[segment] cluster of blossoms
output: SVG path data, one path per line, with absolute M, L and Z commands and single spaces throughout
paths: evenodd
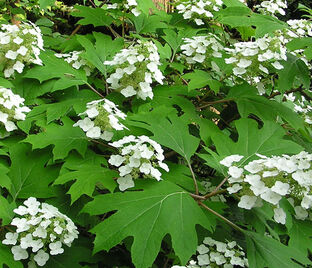
M 245 257 L 245 253 L 239 245 L 234 241 L 229 242 L 225 243 L 223 242 L 217 241 L 207 236 L 203 241 L 203 243 L 196 248 L 198 253 L 197 257 L 197 261 L 191 260 L 187 266 L 180 266 L 176 265 L 171 268 L 213 268 L 222 267 L 226 268 L 241 267 L 249 267 L 247 258 Z
M 24 103 L 24 99 L 19 96 L 20 95 L 15 94 L 9 89 L 0 86 L 0 121 L 3 125 L 4 129 L 0 132 L 3 133 L 10 132 L 17 129 L 17 127 L 14 122 L 18 121 L 19 120 L 25 120 L 26 116 L 25 112 L 26 113 L 30 111 L 28 107 L 23 105 Z
M 288 20 L 287 23 L 290 27 L 291 28 L 287 30 L 286 35 L 287 35 L 293 38 L 304 37 L 312 37 L 312 22 L 304 19 L 299 19 L 301 20 Z
M 292 103 L 294 111 L 303 116 L 306 123 L 310 125 L 312 125 L 312 103 L 306 100 L 304 96 L 300 96 L 300 99 L 296 99 L 296 98 L 293 93 L 289 93 L 291 94 L 285 95 L 285 98 Z
M 85 71 L 87 76 L 89 76 L 90 75 L 93 68 L 94 68 L 93 65 L 79 55 L 84 51 L 73 51 L 71 52 L 62 54 L 60 53 L 55 54 L 56 57 L 59 58 L 64 58 L 64 60 L 70 64 L 73 68 L 77 69 L 77 70 L 81 68 Z
M 43 50 L 43 41 L 40 29 L 32 23 L 22 23 L 20 26 L 7 24 L 2 24 L 0 34 L 0 59 L 1 63 L 5 66 L 4 73 L 4 77 L 11 77 L 15 71 L 22 74 L 25 64 L 30 64 L 32 63 L 41 65 L 42 63 L 41 59 L 39 58 L 40 50 Z
M 186 19 L 193 19 L 196 24 L 199 25 L 203 25 L 204 23 L 202 19 L 206 18 L 210 18 L 210 19 L 214 17 L 213 13 L 218 11 L 222 8 L 223 2 L 222 0 L 180 0 L 175 8 L 179 11 L 177 12 L 183 14 L 183 18 Z
M 137 4 L 136 0 L 127 0 L 123 3 L 117 3 L 109 4 L 107 5 L 107 9 L 120 9 L 125 8 L 127 9 L 136 16 L 138 16 L 142 13 L 141 12 L 138 8 L 138 4 Z
M 249 163 L 242 168 L 234 164 L 240 161 L 244 157 L 239 155 L 232 155 L 225 158 L 219 163 L 228 167 L 228 173 L 230 177 L 228 182 L 232 185 L 226 189 L 230 194 L 237 193 L 240 197 L 239 207 L 246 209 L 250 209 L 254 207 L 261 207 L 264 201 L 272 205 L 274 209 L 274 220 L 279 223 L 286 224 L 286 214 L 284 210 L 278 206 L 281 198 L 286 197 L 294 207 L 295 217 L 302 220 L 308 218 L 308 211 L 312 206 L 312 155 L 304 151 L 296 155 L 290 156 L 287 155 L 267 157 L 259 155 L 261 159 L 255 160 Z
M 79 120 L 73 125 L 74 127 L 79 126 L 82 130 L 86 132 L 86 136 L 90 138 L 97 139 L 102 139 L 106 141 L 110 141 L 114 135 L 113 130 L 122 130 L 126 128 L 124 125 L 119 122 L 120 119 L 124 120 L 126 118 L 126 114 L 119 110 L 116 105 L 112 102 L 106 99 L 102 99 L 87 103 L 87 110 L 84 112 L 79 114 L 79 116 L 86 116 L 83 120 Z
M 186 62 L 190 64 L 199 63 L 203 63 L 206 59 L 211 57 L 212 56 L 217 58 L 221 58 L 223 56 L 222 55 L 221 51 L 225 48 L 221 45 L 220 40 L 217 36 L 211 33 L 210 32 L 208 36 L 195 36 L 191 38 L 184 38 L 184 44 L 181 46 L 182 54 L 185 55 Z
M 115 71 L 107 80 L 113 89 L 117 90 L 126 97 L 137 95 L 137 97 L 146 100 L 147 97 L 153 99 L 153 94 L 151 85 L 154 78 L 158 83 L 163 84 L 164 76 L 157 66 L 161 65 L 157 47 L 150 41 L 146 42 L 138 40 L 137 44 L 132 45 L 128 48 L 123 50 L 115 55 L 112 61 L 105 61 L 104 64 L 110 65 L 115 67 Z
M 281 37 L 276 36 L 272 37 L 267 35 L 262 38 L 260 38 L 254 41 L 246 42 L 239 42 L 234 44 L 234 48 L 225 48 L 225 50 L 231 57 L 224 60 L 228 64 L 234 64 L 233 73 L 234 75 L 243 79 L 252 84 L 260 84 L 261 78 L 269 74 L 269 69 L 273 67 L 278 70 L 283 69 L 283 65 L 279 61 L 283 60 L 286 61 L 287 59 L 286 52 L 287 50 Z M 258 87 L 258 88 L 260 92 L 260 87 Z
M 2 243 L 6 245 L 13 245 L 11 251 L 13 254 L 16 261 L 30 258 L 29 266 L 34 266 L 34 261 L 40 266 L 44 266 L 48 260 L 50 255 L 56 255 L 64 253 L 63 244 L 70 247 L 72 242 L 78 237 L 78 231 L 72 220 L 65 215 L 59 212 L 57 208 L 48 204 L 39 202 L 33 197 L 29 197 L 23 204 L 13 211 L 21 217 L 17 217 L 12 220 L 11 225 L 16 226 L 16 231 L 7 233 Z
M 163 150 L 159 144 L 146 136 L 142 136 L 136 137 L 132 135 L 125 137 L 118 141 L 109 144 L 113 146 L 120 149 L 120 155 L 112 155 L 108 161 L 112 165 L 118 167 L 120 177 L 116 180 L 119 185 L 119 189 L 123 191 L 129 188 L 134 187 L 134 182 L 133 180 L 141 177 L 146 178 L 154 177 L 157 181 L 161 180 L 161 172 L 157 168 L 159 167 L 163 169 L 168 172 L 169 170 L 168 166 L 163 162 L 164 159 Z
M 268 15 L 275 16 L 275 14 L 279 14 L 284 16 L 286 14 L 284 9 L 287 9 L 287 1 L 285 0 L 271 0 L 269 1 L 263 1 L 260 3 L 261 4 L 254 7 L 260 12 L 260 13 Z

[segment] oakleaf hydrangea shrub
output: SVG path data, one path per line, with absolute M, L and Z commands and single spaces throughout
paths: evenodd
M 24 98 L 22 98 L 18 95 L 13 93 L 11 89 L 8 89 L 0 86 L 0 113 L 1 131 L 1 135 L 4 136 L 8 135 L 8 133 L 13 131 L 17 129 L 16 121 L 25 120 L 26 116 L 26 114 L 31 110 L 26 106 L 24 106 Z
M 64 251 L 63 245 L 70 247 L 72 243 L 78 236 L 77 228 L 70 218 L 63 214 L 55 207 L 46 203 L 40 203 L 35 197 L 30 197 L 22 203 L 24 204 L 13 210 L 19 216 L 12 219 L 11 225 L 17 228 L 15 229 L 17 230 L 6 233 L 5 238 L 2 242 L 3 244 L 12 246 L 11 251 L 16 261 L 28 259 L 30 264 L 34 262 L 39 266 L 44 266 L 51 256 L 62 254 Z
M 177 5 L 176 8 L 179 14 L 180 12 L 183 16 L 183 18 L 189 20 L 189 19 L 194 20 L 194 22 L 198 25 L 203 25 L 205 19 L 211 19 L 214 17 L 214 13 L 218 11 L 222 8 L 223 2 L 222 0 L 179 0 L 181 1 L 177 1 Z
M 40 50 L 43 50 L 43 40 L 42 36 L 41 31 L 37 26 L 32 23 L 28 23 L 24 22 L 19 25 L 2 24 L 0 34 L 0 61 L 4 68 L 4 76 L 9 77 L 13 76 L 15 72 L 22 73 L 26 64 L 36 64 L 41 65 L 42 63 L 41 59 L 39 58 Z
M 155 44 L 150 41 L 144 41 L 138 40 L 136 44 L 134 44 L 118 53 L 114 56 L 113 60 L 103 62 L 107 65 L 113 66 L 115 70 L 106 81 L 110 84 L 111 88 L 118 91 L 127 98 L 135 95 L 139 98 L 145 100 L 148 98 L 152 99 L 154 96 L 151 85 L 155 79 L 159 84 L 163 84 L 164 77 L 162 73 L 159 69 L 160 63 L 160 58 Z
M 164 158 L 163 150 L 159 144 L 146 136 L 142 136 L 136 137 L 132 135 L 122 138 L 122 139 L 109 144 L 114 147 L 119 148 L 120 154 L 115 155 L 111 155 L 108 162 L 113 166 L 118 167 L 120 177 L 116 180 L 119 185 L 119 189 L 123 191 L 129 188 L 134 187 L 134 180 L 140 178 L 153 178 L 160 182 L 162 173 L 159 171 L 159 167 L 167 172 L 169 171 L 168 166 L 163 162 Z
M 229 182 L 231 186 L 227 188 L 228 193 L 232 194 L 236 193 L 240 198 L 238 205 L 240 208 L 249 209 L 262 206 L 263 202 L 270 204 L 274 210 L 274 220 L 279 223 L 286 224 L 286 212 L 279 206 L 280 200 L 284 197 L 289 199 L 290 203 L 294 206 L 295 216 L 297 219 L 304 220 L 309 216 L 309 211 L 312 206 L 312 154 L 302 151 L 301 153 L 291 156 L 287 155 L 267 157 L 263 156 L 260 159 L 252 161 L 242 167 L 238 163 L 244 156 L 232 155 L 223 159 L 220 163 L 228 168 Z
M 85 116 L 84 119 L 78 121 L 72 126 L 76 127 L 79 126 L 82 130 L 86 132 L 86 136 L 90 138 L 97 139 L 102 139 L 106 141 L 110 141 L 114 134 L 113 130 L 122 130 L 127 128 L 119 121 L 126 119 L 126 114 L 119 110 L 116 105 L 112 102 L 106 99 L 100 99 L 87 103 L 87 109 L 85 112 L 78 114 L 81 116 Z
M 81 55 L 80 54 L 84 51 L 71 51 L 73 52 L 63 53 L 57 53 L 54 55 L 58 58 L 62 58 L 72 66 L 73 68 L 78 69 L 83 69 L 86 73 L 87 76 L 89 76 L 94 68 L 94 66 L 85 59 L 81 57 Z
M 197 252 L 196 261 L 192 260 L 185 266 L 174 265 L 172 268 L 181 268 L 185 267 L 190 268 L 213 268 L 222 267 L 226 268 L 241 267 L 249 267 L 245 252 L 243 250 L 235 241 L 228 242 L 226 243 L 215 240 L 210 237 L 205 237 L 202 244 L 197 247 Z
M 215 34 L 210 33 L 206 36 L 195 36 L 191 38 L 184 38 L 184 43 L 181 47 L 183 57 L 185 58 L 187 63 L 191 64 L 198 63 L 203 63 L 207 59 L 212 58 L 210 57 L 222 58 L 222 52 L 224 48 L 221 43 L 221 41 Z

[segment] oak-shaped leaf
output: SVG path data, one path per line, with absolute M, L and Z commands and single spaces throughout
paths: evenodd
M 172 246 L 176 254 L 180 259 L 182 263 L 186 263 L 195 252 L 198 243 L 195 225 L 200 225 L 211 231 L 213 226 L 210 220 L 186 191 L 174 184 L 166 181 L 158 182 L 142 181 L 143 191 L 135 191 L 122 193 L 106 194 L 96 196 L 92 202 L 88 203 L 82 211 L 94 215 L 98 215 L 114 211 L 118 211 L 93 228 L 91 232 L 96 234 L 94 252 L 98 252 L 101 250 L 108 250 L 118 244 L 124 239 L 128 237 L 133 237 L 133 243 L 131 249 L 132 261 L 137 268 L 144 268 L 151 267 L 153 262 L 161 248 L 161 243 L 166 234 L 170 234 L 172 242 Z
M 6 246 L 1 243 L 0 244 L 0 268 L 6 267 L 15 268 L 22 268 L 24 267 L 22 263 L 20 261 L 16 261 L 13 259 L 13 255 L 11 252 L 10 247 Z M 4 266 L 5 265 L 7 266 Z
M 105 168 L 95 165 L 90 165 L 86 164 L 81 166 L 76 170 L 65 173 L 61 175 L 55 180 L 54 184 L 57 185 L 64 184 L 70 181 L 75 181 L 71 186 L 67 193 L 71 195 L 71 203 L 75 202 L 79 197 L 85 194 L 91 197 L 96 185 L 108 189 L 111 193 L 115 189 L 117 184 L 114 179 L 118 177 L 118 173 L 116 171 Z
M 50 145 L 54 145 L 53 152 L 54 160 L 60 159 L 64 159 L 68 154 L 71 150 L 75 150 L 83 156 L 86 152 L 88 141 L 84 133 L 81 129 L 77 127 L 73 127 L 74 122 L 70 119 L 64 116 L 62 119 L 63 124 L 62 126 L 55 123 L 51 123 L 45 127 L 44 131 L 37 134 L 30 135 L 22 141 L 32 144 L 32 149 L 44 148 Z

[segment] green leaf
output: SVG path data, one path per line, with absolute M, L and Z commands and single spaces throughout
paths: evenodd
M 55 0 L 39 0 L 39 4 L 41 9 L 45 9 L 49 6 L 54 6 L 55 4 Z
M 254 114 L 264 121 L 277 121 L 278 116 L 279 116 L 289 123 L 296 130 L 300 129 L 304 129 L 304 120 L 296 113 L 285 105 L 274 100 L 269 100 L 263 96 L 259 96 L 256 92 L 256 89 L 248 85 L 244 85 L 240 86 L 236 86 L 231 89 L 227 97 L 227 98 L 232 99 L 237 103 L 238 110 L 241 116 L 247 118 L 250 114 Z
M 15 210 L 16 206 L 15 202 L 9 203 L 7 199 L 2 196 L 0 196 L 0 223 L 3 223 L 1 225 L 8 225 L 11 221 L 14 215 L 13 210 L 14 208 Z
M 117 210 L 117 212 L 91 230 L 92 232 L 96 234 L 94 251 L 108 250 L 119 243 L 124 239 L 130 236 L 134 237 L 134 241 L 131 248 L 132 259 L 134 264 L 137 268 L 146 268 L 151 266 L 160 249 L 162 240 L 166 234 L 170 234 L 172 242 L 172 246 L 176 254 L 180 259 L 182 263 L 186 263 L 195 252 L 198 242 L 195 227 L 198 223 L 210 231 L 212 227 L 210 221 L 192 198 L 184 190 L 173 184 L 165 181 L 159 182 L 145 181 L 144 187 L 144 191 L 108 194 L 96 196 L 94 200 L 86 205 L 83 211 L 93 215 L 98 215 Z
M 307 254 L 309 249 L 310 253 L 312 250 L 311 237 L 312 239 L 312 226 L 310 221 L 301 221 L 298 220 L 294 221 L 293 225 L 289 233 L 290 240 L 289 241 L 289 246 L 295 248 L 301 252 L 305 252 Z
M 148 16 L 144 14 L 140 14 L 139 16 L 135 17 L 132 19 L 134 23 L 136 29 L 136 33 L 140 34 L 147 33 L 156 33 L 156 30 L 159 29 L 167 28 L 168 26 L 166 23 L 162 22 L 162 18 L 161 17 L 156 15 Z
M 0 267 L 18 268 L 22 268 L 24 267 L 22 263 L 20 261 L 16 261 L 13 259 L 13 255 L 11 252 L 10 247 L 6 246 L 1 243 L 0 244 Z M 5 265 L 7 266 L 4 266 Z
M 183 76 L 183 78 L 188 79 L 190 79 L 190 81 L 188 85 L 188 89 L 190 90 L 195 89 L 199 89 L 204 87 L 207 85 L 216 93 L 218 93 L 222 84 L 218 81 L 212 78 L 209 73 L 206 72 L 201 70 L 195 70 L 194 72 L 188 73 Z
M 250 267 L 257 268 L 262 268 L 267 266 L 270 268 L 282 267 L 289 268 L 298 268 L 303 267 L 292 260 L 300 261 L 299 262 L 306 265 L 312 262 L 305 256 L 307 255 L 294 248 L 285 246 L 276 240 L 259 234 L 250 232 L 246 232 L 247 248 L 247 254 Z
M 18 143 L 18 144 L 11 146 L 9 150 L 11 162 L 11 166 L 8 175 L 11 179 L 12 185 L 10 192 L 14 200 L 17 198 L 27 198 L 31 196 L 39 198 L 47 198 L 55 196 L 55 189 L 48 186 L 56 177 L 58 173 L 58 168 L 50 166 L 46 166 L 47 162 L 51 159 L 52 156 L 49 150 L 44 150 L 36 151 L 32 152 L 29 145 L 25 144 Z
M 181 117 L 178 117 L 174 112 L 164 118 L 165 107 L 159 107 L 150 112 L 135 114 L 128 117 L 129 121 L 128 122 L 129 124 L 144 128 L 152 132 L 155 135 L 151 138 L 164 146 L 168 147 L 174 150 L 182 156 L 189 162 L 191 157 L 194 154 L 199 144 L 199 139 L 191 135 L 190 135 L 188 127 L 189 122 Z
M 116 188 L 116 183 L 114 179 L 119 177 L 116 171 L 94 165 L 84 165 L 79 167 L 79 169 L 75 171 L 70 171 L 61 175 L 55 180 L 54 185 L 64 184 L 70 181 L 75 180 L 75 182 L 71 185 L 70 189 L 67 193 L 71 195 L 71 203 L 75 202 L 78 198 L 85 194 L 92 197 L 94 190 L 96 186 L 107 189 L 111 192 Z
M 63 124 L 62 126 L 54 123 L 47 125 L 44 131 L 40 133 L 36 134 L 30 135 L 22 141 L 32 144 L 33 149 L 44 148 L 50 145 L 54 145 L 53 152 L 54 160 L 60 159 L 64 159 L 68 154 L 71 150 L 75 150 L 79 152 L 83 156 L 87 149 L 88 140 L 87 139 L 84 132 L 78 127 L 73 127 L 74 122 L 65 116 L 62 120 Z
M 77 11 L 71 12 L 71 15 L 75 17 L 83 17 L 83 19 L 81 19 L 76 23 L 83 25 L 93 24 L 95 27 L 100 26 L 109 26 L 113 21 L 113 17 L 109 16 L 109 12 L 104 10 L 105 9 L 98 8 L 94 8 L 86 6 L 76 5 L 75 8 Z
M 309 89 L 310 85 L 310 73 L 309 69 L 305 63 L 300 59 L 297 57 L 290 54 L 289 53 L 287 60 L 287 62 L 283 63 L 284 68 L 278 72 L 279 76 L 277 83 L 278 83 L 278 90 L 282 93 L 293 88 L 294 87 L 299 87 L 301 84 L 304 88 Z
M 244 161 L 250 161 L 254 159 L 256 154 L 257 153 L 268 156 L 286 154 L 294 154 L 302 151 L 302 147 L 292 141 L 284 139 L 285 133 L 284 129 L 276 123 L 269 121 L 264 121 L 264 125 L 260 130 L 256 121 L 251 119 L 243 118 L 235 121 L 235 125 L 238 133 L 238 140 L 235 142 L 220 130 L 212 123 L 211 124 L 205 121 L 201 124 L 201 133 L 203 133 L 211 138 L 219 155 L 223 157 L 230 155 L 237 154 L 245 156 Z
M 38 80 L 41 82 L 55 78 L 59 78 L 58 79 L 53 86 L 51 92 L 58 90 L 65 89 L 72 86 L 86 84 L 87 78 L 84 70 L 77 70 L 73 68 L 66 62 L 62 59 L 60 59 L 54 56 L 54 53 L 50 52 L 41 52 L 40 56 L 45 66 L 37 66 L 27 71 L 27 73 L 23 76 L 26 78 L 33 78 Z

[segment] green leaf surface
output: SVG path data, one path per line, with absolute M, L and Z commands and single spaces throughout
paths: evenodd
M 74 171 L 70 171 L 61 175 L 55 180 L 54 184 L 57 185 L 64 184 L 70 181 L 75 181 L 71 186 L 67 193 L 71 195 L 71 200 L 73 204 L 76 200 L 84 194 L 85 194 L 91 197 L 93 193 L 96 186 L 107 189 L 111 192 L 115 189 L 117 185 L 114 179 L 119 177 L 116 171 L 94 165 L 82 165 L 78 170 Z
M 285 133 L 284 129 L 280 126 L 270 121 L 266 121 L 260 130 L 256 121 L 251 119 L 243 118 L 235 121 L 235 125 L 238 133 L 238 140 L 235 142 L 220 130 L 210 121 L 206 121 L 201 124 L 201 137 L 209 137 L 213 142 L 219 155 L 223 157 L 230 155 L 237 154 L 245 156 L 244 161 L 248 162 L 254 159 L 256 153 L 268 156 L 286 154 L 290 154 L 299 153 L 302 149 L 302 147 L 292 141 L 284 139 Z
M 13 258 L 13 254 L 12 254 L 9 246 L 3 245 L 1 242 L 0 244 L 0 267 L 2 268 L 6 267 L 13 268 L 22 268 L 24 267 L 22 263 L 19 261 L 15 261 Z M 7 266 L 4 266 L 5 265 Z
M 305 252 L 307 254 L 309 249 L 310 253 L 312 250 L 312 246 L 311 242 L 312 236 L 312 225 L 310 221 L 303 221 L 298 220 L 294 221 L 293 225 L 289 233 L 290 240 L 289 241 L 289 246 L 295 248 L 301 252 Z
M 68 154 L 71 150 L 75 150 L 79 152 L 83 156 L 87 149 L 88 140 L 87 139 L 84 132 L 78 127 L 73 127 L 74 122 L 65 116 L 62 120 L 63 124 L 62 126 L 54 123 L 47 125 L 44 131 L 37 134 L 28 135 L 28 137 L 22 141 L 32 144 L 33 149 L 44 148 L 50 145 L 54 145 L 53 152 L 54 160 L 60 159 L 64 159 Z
M 247 248 L 247 254 L 250 267 L 257 268 L 262 268 L 266 266 L 270 268 L 282 267 L 289 268 L 298 268 L 302 266 L 294 262 L 293 259 L 303 264 L 311 264 L 312 262 L 307 258 L 305 254 L 301 252 L 297 249 L 292 247 L 288 247 L 282 244 L 276 240 L 272 238 L 268 237 L 255 233 L 250 232 L 246 232 Z
M 201 70 L 195 70 L 194 72 L 188 73 L 182 77 L 186 78 L 184 79 L 190 79 L 190 81 L 188 85 L 188 88 L 189 90 L 202 88 L 208 85 L 215 93 L 218 93 L 222 84 L 218 81 L 212 78 L 209 73 L 206 72 Z
M 195 152 L 199 144 L 199 139 L 191 135 L 190 135 L 188 127 L 189 122 L 181 117 L 178 117 L 174 112 L 164 118 L 164 109 L 161 108 L 163 107 L 159 107 L 150 112 L 135 114 L 128 117 L 131 121 L 127 123 L 144 128 L 150 131 L 154 134 L 153 139 L 164 146 L 168 147 L 174 150 L 182 156 L 189 161 L 191 157 Z
M 7 199 L 2 196 L 0 196 L 0 221 L 2 224 L 3 225 L 8 225 L 11 221 L 14 215 L 13 210 L 14 208 L 15 210 L 16 206 L 15 202 L 9 203 Z
M 19 198 L 27 198 L 31 196 L 39 198 L 47 198 L 55 196 L 55 189 L 48 186 L 56 177 L 58 173 L 58 168 L 50 166 L 46 166 L 47 162 L 52 158 L 52 154 L 47 150 L 43 150 L 31 151 L 28 144 L 23 144 L 19 143 L 10 147 L 9 154 L 10 152 L 11 166 L 8 175 L 11 179 L 12 185 L 10 192 L 14 199 Z
M 182 263 L 186 263 L 195 252 L 197 245 L 197 237 L 195 227 L 198 223 L 210 231 L 212 227 L 210 221 L 192 198 L 184 190 L 173 184 L 165 181 L 159 182 L 145 181 L 144 191 L 120 193 L 108 194 L 96 196 L 94 200 L 86 205 L 83 211 L 93 215 L 97 215 L 117 210 L 117 212 L 91 230 L 96 234 L 94 251 L 108 250 L 119 243 L 127 237 L 132 236 L 134 239 L 131 249 L 132 258 L 134 265 L 138 268 L 146 268 L 151 266 L 160 249 L 162 239 L 166 234 L 170 234 L 173 248 L 176 254 L 180 259 Z
M 53 86 L 51 92 L 58 90 L 65 89 L 72 86 L 86 84 L 87 78 L 84 70 L 77 70 L 71 67 L 68 63 L 63 60 L 65 59 L 60 59 L 54 56 L 54 53 L 46 51 L 48 52 L 41 52 L 40 57 L 42 59 L 44 66 L 37 66 L 27 71 L 26 75 L 23 76 L 26 78 L 33 78 L 38 80 L 41 82 L 55 78 L 59 78 L 58 79 Z
M 78 24 L 85 25 L 91 24 L 96 27 L 97 26 L 109 26 L 113 21 L 113 17 L 109 16 L 109 12 L 104 10 L 105 9 L 97 8 L 93 8 L 89 6 L 85 6 L 77 5 L 76 4 L 75 9 L 79 11 L 77 11 L 71 12 L 71 15 L 75 17 L 84 17 L 78 21 Z
M 274 100 L 269 100 L 266 98 L 257 94 L 256 89 L 248 85 L 241 86 L 237 86 L 232 88 L 226 98 L 233 99 L 237 104 L 238 110 L 241 116 L 247 118 L 251 114 L 255 115 L 264 121 L 277 121 L 278 116 L 282 117 L 286 121 L 294 128 L 297 130 L 300 129 L 304 129 L 304 122 L 302 118 L 296 113 L 285 105 Z

